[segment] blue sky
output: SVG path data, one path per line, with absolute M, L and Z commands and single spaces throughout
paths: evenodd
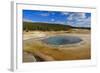
M 79 27 L 90 27 L 91 25 L 91 13 L 77 12 L 68 12 L 54 11 L 44 11 L 30 10 L 23 10 L 23 21 L 30 22 L 37 22 L 52 23 L 56 23 L 61 24 L 74 26 Z

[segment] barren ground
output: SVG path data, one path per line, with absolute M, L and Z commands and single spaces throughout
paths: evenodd
M 81 29 L 83 30 L 79 29 L 81 30 L 77 29 L 79 30 L 74 30 L 69 32 L 65 31 L 47 31 L 45 32 L 39 31 L 23 32 L 23 53 L 24 51 L 23 55 L 23 62 L 28 62 L 28 59 L 31 57 L 27 58 L 26 59 L 26 55 L 24 55 L 25 51 L 26 52 L 29 54 L 33 55 L 33 57 L 35 57 L 37 61 L 53 61 L 68 60 L 81 60 L 90 59 L 91 57 L 91 43 L 90 43 L 91 41 L 90 30 L 85 30 Z M 55 47 L 44 43 L 40 41 L 41 39 L 52 36 L 56 36 L 54 35 L 58 36 L 59 35 L 74 36 L 80 37 L 83 41 L 79 43 L 75 44 L 68 45 Z M 30 59 L 31 61 L 29 62 L 34 62 L 34 59 Z

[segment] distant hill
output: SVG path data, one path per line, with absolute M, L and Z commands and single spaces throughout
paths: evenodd
M 80 29 L 89 29 L 91 28 L 81 27 L 73 27 L 69 25 L 55 24 L 51 23 L 47 23 L 33 22 L 23 22 L 23 30 L 27 30 L 26 31 L 30 30 L 34 30 L 47 31 L 56 31 L 65 30 L 63 31 L 69 30 L 73 28 Z
M 68 30 L 72 27 L 68 25 L 57 24 L 47 23 L 38 23 L 34 22 L 36 23 L 30 22 L 23 22 L 23 30 L 35 30 L 48 31 L 55 31 L 64 30 Z
M 73 27 L 71 28 L 78 29 L 86 29 L 90 30 L 92 28 L 88 27 Z

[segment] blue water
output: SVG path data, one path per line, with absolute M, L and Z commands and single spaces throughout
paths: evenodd
M 49 37 L 45 39 L 43 39 L 43 43 L 44 42 L 48 44 L 55 45 L 62 45 L 69 44 L 80 43 L 78 42 L 82 41 L 79 37 L 71 36 L 52 36 L 54 37 Z

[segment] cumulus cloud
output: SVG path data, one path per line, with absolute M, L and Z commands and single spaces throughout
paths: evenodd
M 69 14 L 68 20 L 75 20 L 79 21 L 86 18 L 86 17 L 85 13 L 73 13 Z
M 69 14 L 69 16 L 67 18 L 67 24 L 74 25 L 72 26 L 85 27 L 90 27 L 91 21 L 91 17 L 90 16 L 88 17 L 87 18 L 86 13 L 73 13 Z
M 89 16 L 88 18 L 84 19 L 81 21 L 77 22 L 77 25 L 80 26 L 86 27 L 90 27 L 91 23 L 91 18 Z

